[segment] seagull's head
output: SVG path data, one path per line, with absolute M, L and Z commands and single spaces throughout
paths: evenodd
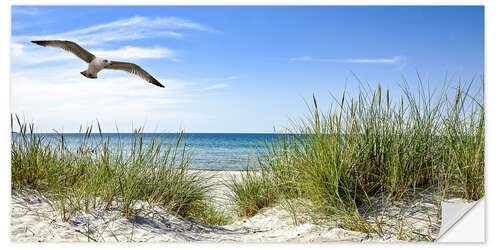
M 95 60 L 94 58 L 96 65 L 99 65 L 99 67 L 104 68 L 112 64 L 112 61 L 102 58 L 96 58 Z

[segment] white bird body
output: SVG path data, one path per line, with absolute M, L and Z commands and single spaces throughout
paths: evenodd
M 121 70 L 129 73 L 134 74 L 151 83 L 155 85 L 163 88 L 164 86 L 157 80 L 147 72 L 139 66 L 133 63 L 128 62 L 114 61 L 109 60 L 99 57 L 95 56 L 80 46 L 76 43 L 71 41 L 55 40 L 48 40 L 46 41 L 31 41 L 34 43 L 41 46 L 48 47 L 52 47 L 59 48 L 63 49 L 72 53 L 87 63 L 88 63 L 88 69 L 81 72 L 79 72 L 83 75 L 88 78 L 95 79 L 97 78 L 97 74 L 103 69 Z
M 97 76 L 98 72 L 105 68 L 107 65 L 111 65 L 112 64 L 111 61 L 105 59 L 100 57 L 95 57 L 88 65 L 88 69 L 86 70 L 81 72 L 81 74 L 89 78 L 95 79 Z

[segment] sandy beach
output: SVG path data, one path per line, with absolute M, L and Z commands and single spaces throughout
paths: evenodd
M 325 242 L 348 241 L 358 242 L 373 241 L 379 242 L 398 241 L 398 231 L 402 225 L 406 231 L 416 230 L 417 235 L 436 235 L 439 230 L 439 224 L 437 208 L 429 203 L 417 203 L 413 207 L 405 209 L 402 215 L 400 206 L 395 206 L 386 210 L 384 215 L 378 215 L 388 218 L 383 234 L 361 232 L 345 230 L 330 223 L 318 225 L 308 222 L 295 225 L 287 210 L 281 206 L 261 209 L 256 215 L 250 218 L 238 218 L 231 225 L 219 226 L 207 225 L 164 213 L 161 209 L 156 207 L 143 209 L 135 217 L 128 219 L 122 216 L 118 210 L 93 210 L 88 213 L 82 212 L 77 212 L 66 222 L 62 221 L 59 214 L 42 194 L 32 191 L 13 191 L 11 202 L 11 241 L 16 242 L 85 242 L 89 241 L 108 242 L 257 242 Z M 225 207 L 229 211 L 230 203 L 226 197 L 228 190 L 222 183 L 233 176 L 239 175 L 239 171 L 206 171 L 206 174 L 216 175 L 217 186 L 213 194 L 219 207 Z M 406 218 L 404 224 L 397 218 L 396 213 Z M 137 204 L 145 208 L 146 204 Z M 414 229 L 408 230 L 408 225 Z

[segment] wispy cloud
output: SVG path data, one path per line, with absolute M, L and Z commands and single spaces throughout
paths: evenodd
M 240 77 L 238 76 L 233 75 L 231 76 L 223 77 L 207 78 L 204 80 L 209 81 L 227 81 L 240 79 Z
M 108 49 L 107 42 L 127 41 L 146 38 L 165 37 L 182 37 L 183 31 L 192 30 L 210 32 L 212 28 L 203 25 L 189 20 L 175 17 L 159 17 L 153 18 L 138 16 L 124 19 L 73 30 L 65 32 L 45 35 L 32 35 L 34 36 L 21 35 L 12 37 L 12 60 L 13 64 L 34 64 L 46 62 L 54 62 L 60 60 L 65 60 L 74 59 L 74 56 L 64 51 L 55 49 L 54 48 L 42 50 L 37 46 L 30 43 L 31 40 L 45 40 L 52 39 L 71 40 L 77 42 L 96 55 L 104 57 L 124 59 L 153 58 L 166 58 L 175 61 L 179 57 L 179 53 L 167 48 L 158 46 L 150 47 L 145 47 L 127 46 L 119 48 Z M 22 7 L 21 11 L 28 11 L 30 10 Z
M 230 84 L 222 83 L 218 83 L 220 84 L 215 84 L 208 87 L 199 89 L 200 90 L 204 91 L 211 90 L 219 89 L 224 88 L 230 87 Z
M 15 36 L 11 38 L 15 42 L 34 40 L 42 40 L 57 39 L 72 40 L 83 45 L 98 45 L 106 42 L 134 40 L 147 38 L 162 37 L 171 37 L 178 38 L 183 36 L 183 31 L 192 30 L 210 32 L 215 30 L 209 27 L 189 20 L 176 17 L 159 17 L 153 18 L 138 16 L 118 20 L 61 33 L 50 34 L 46 35 L 20 36 Z
M 31 119 L 41 121 L 41 128 L 59 129 L 65 123 L 66 132 L 77 131 L 81 122 L 90 121 L 97 119 L 105 123 L 105 131 L 113 131 L 115 121 L 121 129 L 128 126 L 132 120 L 141 122 L 152 118 L 155 122 L 162 121 L 167 124 L 181 120 L 202 119 L 207 115 L 190 111 L 182 111 L 184 105 L 188 105 L 202 96 L 204 91 L 220 89 L 230 86 L 225 84 L 216 84 L 208 87 L 196 82 L 158 77 L 159 81 L 166 84 L 167 88 L 162 89 L 146 82 L 138 77 L 117 71 L 107 71 L 100 74 L 98 79 L 90 80 L 77 73 L 82 69 L 77 65 L 69 64 L 68 67 L 58 68 L 45 67 L 20 70 L 11 74 L 12 94 L 11 112 L 25 115 Z
M 121 48 L 113 50 L 94 50 L 93 53 L 100 56 L 108 58 L 130 59 L 153 58 L 166 58 L 174 60 L 177 57 L 177 53 L 169 49 L 160 47 L 148 48 L 139 47 L 131 46 L 126 46 Z
M 350 58 L 346 59 L 330 58 L 316 58 L 309 56 L 303 56 L 301 57 L 295 57 L 288 59 L 291 61 L 314 62 L 324 62 L 345 63 L 368 64 L 399 64 L 403 62 L 406 58 L 403 56 L 395 56 L 391 58 Z
M 48 50 L 44 49 L 44 50 L 35 49 L 24 44 L 18 43 L 11 43 L 11 63 L 14 65 L 26 65 L 43 63 L 48 62 L 60 61 L 77 58 L 69 53 L 62 50 L 52 49 L 54 50 Z
M 362 58 L 350 59 L 346 59 L 342 60 L 343 62 L 350 63 L 370 64 L 396 64 L 401 63 L 404 59 L 405 61 L 405 57 L 401 56 L 394 56 L 396 57 L 388 58 Z
M 231 85 L 227 83 L 220 83 L 222 82 L 236 80 L 240 79 L 240 77 L 235 75 L 229 75 L 231 76 L 223 77 L 219 77 L 205 78 L 204 81 L 208 82 L 212 82 L 212 85 L 210 85 L 210 86 L 198 89 L 198 91 L 207 91 L 219 89 L 226 88 L 230 87 Z M 218 83 L 213 83 L 214 82 L 220 82 Z
M 312 58 L 314 57 L 308 56 L 303 56 L 299 57 L 293 57 L 288 60 L 293 61 L 314 61 L 323 60 L 325 59 Z
M 24 65 L 37 64 L 51 62 L 59 62 L 63 63 L 68 60 L 81 60 L 70 53 L 60 49 L 54 48 L 43 48 L 36 45 L 28 44 L 30 46 L 19 43 L 11 43 L 12 59 L 13 65 Z M 180 54 L 167 48 L 159 47 L 153 47 L 151 48 L 147 47 L 125 46 L 117 49 L 100 49 L 90 50 L 94 55 L 99 56 L 113 60 L 114 59 L 136 59 L 159 58 L 163 58 L 176 61 Z

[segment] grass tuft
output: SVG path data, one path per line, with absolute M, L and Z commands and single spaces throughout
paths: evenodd
M 212 187 L 208 177 L 197 171 L 188 171 L 192 156 L 181 142 L 182 133 L 169 143 L 161 137 L 146 142 L 140 129 L 135 131 L 130 142 L 130 147 L 125 148 L 123 141 L 112 146 L 109 138 L 104 137 L 99 126 L 99 139 L 91 139 L 92 127 L 87 128 L 79 145 L 75 148 L 69 148 L 62 133 L 57 141 L 35 132 L 34 124 L 25 124 L 16 116 L 19 132 L 13 135 L 11 151 L 12 188 L 28 188 L 46 192 L 54 202 L 61 212 L 61 218 L 66 222 L 74 211 L 87 211 L 98 208 L 103 209 L 118 208 L 127 219 L 133 217 L 136 211 L 144 202 L 150 205 L 158 205 L 170 212 L 209 223 L 222 223 L 227 220 L 213 207 L 209 193 Z
M 231 190 L 230 199 L 234 203 L 238 216 L 250 217 L 256 214 L 261 208 L 268 207 L 275 203 L 278 197 L 278 196 L 274 189 L 274 186 L 270 177 L 261 174 L 260 172 L 248 169 L 241 171 L 241 175 L 237 177 L 233 177 L 226 185 Z
M 468 200 L 477 200 L 484 196 L 484 110 L 482 93 L 472 94 L 472 82 L 465 86 L 458 84 L 456 88 L 446 87 L 437 91 L 426 87 L 419 81 L 416 91 L 412 91 L 406 82 L 401 88 L 402 95 L 395 99 L 379 85 L 376 89 L 361 88 L 359 93 L 351 98 L 345 91 L 341 96 L 333 98 L 332 107 L 326 112 L 321 112 L 314 95 L 307 115 L 292 122 L 291 126 L 275 140 L 266 142 L 266 149 L 259 157 L 258 171 L 247 172 L 241 180 L 232 182 L 233 199 L 238 205 L 240 215 L 251 216 L 264 206 L 268 206 L 278 199 L 290 199 L 297 198 L 309 200 L 314 211 L 337 218 L 338 223 L 348 228 L 360 231 L 382 231 L 365 221 L 359 211 L 359 205 L 369 203 L 369 198 L 381 194 L 390 202 L 396 202 L 418 194 L 420 190 L 432 188 L 442 198 L 452 195 Z

